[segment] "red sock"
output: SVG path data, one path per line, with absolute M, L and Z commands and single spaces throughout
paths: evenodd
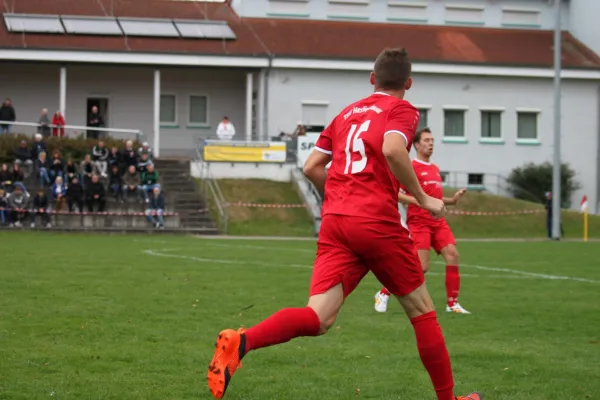
M 304 336 L 316 336 L 319 334 L 320 324 L 319 318 L 313 309 L 308 306 L 303 308 L 289 308 L 280 310 L 265 320 L 250 328 L 245 333 L 246 342 L 244 352 L 287 342 L 294 338 Z
M 446 265 L 446 278 L 445 280 L 447 296 L 447 304 L 451 307 L 455 305 L 458 300 L 459 293 L 460 287 L 460 277 L 459 270 L 457 265 Z
M 385 287 L 381 289 L 380 292 L 382 294 L 388 296 L 390 296 L 390 292 L 386 289 L 388 288 L 386 288 Z
M 429 374 L 436 392 L 438 400 L 454 400 L 453 389 L 454 384 L 450 360 L 441 329 L 437 321 L 435 312 L 431 312 L 412 319 L 411 320 L 415 333 L 417 345 L 422 362 Z

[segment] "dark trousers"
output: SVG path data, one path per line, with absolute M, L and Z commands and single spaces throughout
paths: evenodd
M 20 222 L 22 223 L 27 213 L 27 211 L 23 210 L 11 210 L 11 222 Z
M 552 238 L 553 223 L 553 219 L 550 217 L 548 217 L 546 222 L 547 228 L 547 236 L 548 238 Z M 560 229 L 561 233 L 561 237 L 564 237 L 564 231 L 562 223 L 562 220 L 561 222 Z
M 69 212 L 73 212 L 74 205 L 77 205 L 78 209 L 79 213 L 80 212 L 84 211 L 84 203 L 82 198 L 80 197 L 69 197 L 67 198 L 68 208 Z
M 36 211 L 38 210 L 34 210 L 30 212 L 31 223 L 35 223 L 35 219 L 38 214 L 41 218 L 41 220 L 43 225 L 47 225 L 50 221 L 50 217 L 47 211 L 42 212 Z
M 94 212 L 94 204 L 97 204 L 97 212 L 103 212 L 105 209 L 105 199 L 102 197 L 95 199 L 92 197 L 88 197 L 86 200 L 87 205 L 89 213 L 90 212 Z

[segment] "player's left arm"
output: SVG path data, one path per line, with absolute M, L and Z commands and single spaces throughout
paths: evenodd
M 332 159 L 332 140 L 333 122 L 320 135 L 312 151 L 306 161 L 303 168 L 304 175 L 310 180 L 317 189 L 322 193 L 324 190 L 327 174 L 326 166 Z
M 445 205 L 456 205 L 460 199 L 467 191 L 467 189 L 461 189 L 455 193 L 452 197 L 443 197 L 443 201 Z

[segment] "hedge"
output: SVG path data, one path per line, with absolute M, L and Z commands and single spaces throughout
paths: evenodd
M 48 156 L 50 160 L 53 151 L 57 149 L 61 152 L 62 156 L 65 160 L 70 157 L 77 161 L 83 160 L 84 156 L 91 153 L 93 146 L 97 144 L 98 140 L 96 139 L 70 138 L 48 137 L 43 139 L 46 143 Z M 21 140 L 25 140 L 28 144 L 28 148 L 31 148 L 34 141 L 32 137 L 27 135 L 11 135 L 5 134 L 0 136 L 0 163 L 13 163 L 15 158 L 14 155 L 14 149 L 18 147 Z M 105 146 L 109 149 L 114 146 L 118 147 L 120 151 L 125 147 L 126 140 L 108 138 L 103 139 Z M 141 145 L 139 141 L 134 141 L 134 149 L 138 149 Z

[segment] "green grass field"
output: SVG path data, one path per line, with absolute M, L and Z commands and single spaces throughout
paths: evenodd
M 229 227 L 228 234 L 235 235 L 302 236 L 314 236 L 314 230 L 311 219 L 304 208 L 281 209 L 251 208 L 232 206 L 229 210 Z M 456 236 L 463 238 L 541 238 L 546 236 L 546 214 L 543 212 L 535 214 L 525 214 L 494 216 L 447 215 L 447 218 Z M 298 204 L 302 203 L 291 183 L 254 179 L 223 179 L 218 181 L 226 201 L 233 203 L 238 202 L 276 204 Z M 449 207 L 450 210 L 465 211 L 500 212 L 510 212 L 526 210 L 543 210 L 543 205 L 524 201 L 475 192 L 468 192 L 457 206 Z M 583 237 L 583 215 L 577 212 L 565 211 L 562 214 L 565 238 L 578 239 Z M 600 238 L 600 216 L 589 216 L 589 238 Z M 454 189 L 446 189 L 446 195 L 450 196 L 454 193 Z
M 224 328 L 252 325 L 280 308 L 305 305 L 315 246 L 313 241 L 224 240 L 162 235 L 63 235 L 44 232 L 0 232 L 2 259 L 0 271 L 0 399 L 145 400 L 211 399 L 204 380 L 217 332 Z M 459 242 L 462 257 L 462 303 L 473 315 L 449 315 L 444 311 L 443 265 L 435 264 L 427 277 L 454 364 L 457 393 L 480 390 L 493 400 L 599 399 L 600 387 L 600 246 L 596 243 L 545 242 L 521 243 L 487 243 Z M 397 305 L 384 315 L 373 312 L 373 295 L 380 285 L 369 275 L 347 302 L 333 330 L 325 337 L 301 339 L 249 354 L 228 390 L 228 400 L 272 399 L 341 400 L 348 399 L 435 399 L 428 377 L 418 359 L 412 328 Z

